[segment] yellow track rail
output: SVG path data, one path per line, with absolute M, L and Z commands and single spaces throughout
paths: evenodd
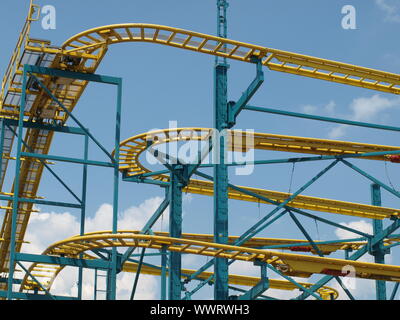
M 261 280 L 257 277 L 239 275 L 229 275 L 228 280 L 229 284 L 253 287 Z M 269 279 L 269 288 L 273 289 L 291 291 L 298 289 L 295 285 L 288 281 L 279 280 L 273 279 Z M 339 296 L 338 292 L 334 289 L 327 286 L 323 286 L 315 292 L 320 295 L 323 300 L 336 300 Z M 144 265 L 142 265 L 141 269 L 141 273 L 149 275 L 160 276 L 161 274 L 161 270 Z M 137 264 L 133 263 L 126 263 L 123 268 L 123 271 L 137 273 Z M 214 274 L 210 272 L 202 272 L 197 278 L 202 280 L 206 280 Z M 182 269 L 182 273 L 188 275 L 192 275 L 196 270 Z M 306 288 L 310 288 L 312 284 L 301 282 L 298 283 Z
M 33 263 L 29 270 L 36 278 L 40 279 L 41 283 L 47 290 L 51 289 L 55 279 L 64 268 L 63 266 L 38 263 Z M 245 247 L 252 247 L 272 245 L 297 243 L 300 245 L 308 245 L 307 241 L 297 240 L 276 239 L 258 238 L 254 238 L 245 243 Z M 229 275 L 229 284 L 248 286 L 255 286 L 260 279 L 256 277 L 237 275 Z M 334 251 L 350 248 L 355 249 L 366 243 L 353 242 L 355 243 L 341 243 L 330 245 L 320 245 L 321 251 L 328 254 Z M 291 291 L 298 288 L 288 281 L 270 279 L 270 288 L 274 289 Z M 337 299 L 338 293 L 336 290 L 327 286 L 324 286 L 316 291 L 324 300 Z M 183 234 L 181 238 L 197 241 L 207 242 L 211 243 L 213 239 L 213 235 L 189 234 Z M 31 280 L 26 275 L 20 290 L 27 292 L 31 291 L 35 289 L 42 290 L 37 283 Z M 141 267 L 141 273 L 149 275 L 160 276 L 161 272 L 159 269 L 144 265 Z M 137 263 L 127 262 L 123 266 L 122 271 L 136 273 L 137 271 Z M 87 233 L 86 236 L 103 236 L 108 237 L 111 231 L 97 232 Z M 197 279 L 204 280 L 208 279 L 213 273 L 209 272 L 204 272 L 197 276 Z M 139 234 L 139 231 L 129 231 L 121 230 L 118 234 Z M 194 274 L 196 270 L 182 269 L 182 273 L 188 275 Z M 168 233 L 162 232 L 155 232 L 155 236 L 168 237 Z M 307 288 L 311 287 L 312 284 L 300 282 L 301 285 Z M 95 259 L 90 255 L 85 252 L 84 259 Z M 52 254 L 50 247 L 42 254 Z M 232 242 L 238 238 L 230 236 L 228 241 Z M 80 238 L 75 236 L 70 239 Z M 78 258 L 78 256 L 68 256 L 71 257 Z
M 63 267 L 55 265 L 38 264 L 32 271 L 34 275 L 42 280 L 46 290 L 50 290 L 52 282 L 54 281 L 52 276 L 55 276 L 62 271 Z M 260 280 L 260 278 L 248 276 L 230 274 L 228 280 L 229 284 L 234 285 L 247 286 L 251 287 L 256 285 Z M 295 285 L 288 281 L 272 279 L 269 279 L 269 288 L 279 290 L 292 291 L 298 289 Z M 339 295 L 337 290 L 327 286 L 323 286 L 315 292 L 320 295 L 322 299 L 327 300 L 337 299 Z M 146 275 L 161 276 L 161 270 L 146 265 L 142 265 L 140 272 Z M 122 271 L 124 272 L 137 273 L 138 264 L 134 263 L 128 262 L 124 264 Z M 42 291 L 40 287 L 34 282 L 30 280 L 26 280 L 22 291 L 31 291 L 35 289 Z M 197 276 L 197 279 L 202 280 L 207 279 L 214 274 L 210 272 L 204 272 Z M 191 275 L 195 273 L 195 270 L 186 269 L 182 269 L 182 274 Z M 298 283 L 304 287 L 309 288 L 313 285 L 312 284 L 301 282 Z
M 350 85 L 386 92 L 400 94 L 400 76 L 396 74 L 365 68 L 343 63 L 265 47 L 241 42 L 177 28 L 150 24 L 119 24 L 92 29 L 79 34 L 69 39 L 63 46 L 64 54 L 93 54 L 102 55 L 106 46 L 123 42 L 149 42 L 212 55 L 246 62 L 250 62 L 251 57 L 255 56 L 262 60 L 264 65 L 273 70 Z M 95 70 L 99 61 L 95 58 L 85 58 L 86 70 Z
M 55 243 L 42 254 L 75 258 L 81 254 L 94 249 L 117 247 L 126 247 L 145 248 L 159 250 L 165 249 L 171 252 L 177 252 L 185 254 L 192 254 L 218 258 L 224 258 L 250 262 L 261 261 L 271 264 L 286 275 L 309 278 L 312 274 L 323 274 L 344 276 L 343 269 L 353 267 L 355 271 L 354 276 L 360 278 L 400 282 L 400 266 L 394 266 L 338 259 L 317 257 L 244 247 L 232 246 L 182 238 L 181 239 L 155 235 L 145 235 L 134 232 L 121 232 L 116 234 L 108 233 L 94 233 L 82 236 L 77 236 Z M 62 267 L 47 267 L 42 264 L 33 264 L 30 269 L 34 275 L 48 280 L 45 283 L 49 288 Z M 32 290 L 32 283 L 27 280 L 26 276 L 20 290 Z
M 233 151 L 247 151 L 252 148 L 263 150 L 273 150 L 322 155 L 361 154 L 371 152 L 378 152 L 399 150 L 399 147 L 377 145 L 358 143 L 277 135 L 258 133 L 253 134 L 239 131 L 229 131 L 228 136 L 228 147 Z M 141 164 L 140 157 L 149 147 L 149 141 L 154 148 L 162 144 L 174 142 L 191 140 L 200 142 L 207 141 L 212 134 L 212 130 L 203 128 L 179 128 L 154 131 L 142 134 L 129 138 L 121 143 L 120 170 L 127 172 L 128 176 L 136 176 L 152 172 Z M 288 205 L 296 208 L 375 219 L 382 219 L 396 216 L 400 213 L 399 209 L 388 208 L 334 200 L 299 195 L 292 201 Z M 192 179 L 188 185 L 183 192 L 213 196 L 213 182 Z M 280 203 L 285 201 L 292 194 L 248 187 L 240 187 L 247 190 Z M 230 188 L 228 195 L 230 199 L 245 201 L 267 203 L 257 198 Z M 168 175 L 154 175 L 152 179 L 164 181 L 168 181 Z M 384 156 L 368 158 L 378 160 L 385 160 Z M 249 141 L 254 140 L 254 144 L 247 145 L 242 140 Z

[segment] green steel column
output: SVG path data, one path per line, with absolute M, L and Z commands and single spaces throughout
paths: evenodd
M 86 206 L 86 199 L 87 181 L 87 177 L 88 165 L 84 163 L 83 167 L 82 180 L 82 192 L 81 201 L 82 207 L 81 211 L 80 232 L 80 236 L 84 235 L 85 231 Z M 83 268 L 79 266 L 78 277 L 78 300 L 82 300 L 83 277 Z M 85 136 L 84 149 L 84 160 L 86 161 L 88 160 L 88 156 L 89 138 L 86 134 Z M 79 258 L 83 259 L 83 254 L 80 254 Z
M 3 167 L 2 169 L 3 160 L 4 138 L 5 130 L 5 126 L 4 119 L 1 119 L 0 143 L 0 174 L 1 174 Z M 0 181 L 2 179 L 1 175 L 0 177 Z
M 214 243 L 228 244 L 228 168 L 226 164 L 226 140 L 221 133 L 219 139 L 219 146 L 217 142 L 215 153 L 219 157 L 212 159 L 216 162 L 214 165 Z M 215 68 L 215 94 L 214 127 L 220 133 L 226 128 L 227 114 L 227 74 L 228 66 L 225 64 L 217 64 Z M 214 265 L 215 278 L 214 295 L 216 300 L 228 300 L 228 259 L 216 258 Z
M 226 140 L 221 133 L 219 136 L 220 141 L 217 143 L 215 153 L 219 158 L 214 158 L 214 238 L 214 242 L 224 244 L 228 244 L 228 168 L 226 165 Z M 220 133 L 227 128 L 228 115 L 228 111 L 227 107 L 228 103 L 227 91 L 228 83 L 227 74 L 229 66 L 224 58 L 222 62 L 217 58 L 214 72 L 215 90 L 214 115 L 214 128 Z M 214 264 L 215 281 L 214 284 L 214 298 L 217 300 L 228 300 L 229 296 L 228 279 L 228 259 L 216 258 Z M 227 14 L 228 2 L 225 0 L 217 0 L 218 14 L 218 36 L 227 38 Z
M 167 300 L 167 252 L 165 247 L 162 248 L 161 257 L 161 300 Z
M 114 175 L 113 188 L 114 186 L 113 195 L 113 212 L 112 233 L 116 234 L 118 230 L 118 208 L 119 186 L 119 169 L 120 147 L 121 123 L 122 96 L 122 80 L 120 80 L 118 84 L 117 91 L 117 99 L 116 114 L 115 131 L 114 148 L 115 146 L 114 161 Z M 118 252 L 116 247 L 113 247 L 112 250 L 111 260 L 110 285 L 108 293 L 109 293 L 109 300 L 116 300 L 116 291 L 117 273 L 118 263 L 117 256 Z
M 182 186 L 176 173 L 172 172 L 170 178 L 170 206 L 169 229 L 170 237 L 177 238 L 181 238 L 182 234 Z M 181 300 L 181 293 L 182 289 L 181 280 L 181 268 L 182 264 L 181 259 L 181 254 L 177 252 L 170 252 L 169 257 L 169 300 Z
M 97 300 L 97 285 L 98 279 L 97 281 L 98 274 L 98 270 L 96 267 L 94 277 L 94 300 Z
M 373 248 L 373 252 L 375 263 L 385 264 L 385 257 L 384 259 L 385 254 L 383 246 L 383 241 L 381 241 Z M 377 184 L 371 184 L 371 193 L 372 205 L 377 206 L 381 206 L 382 204 L 381 199 L 381 195 L 380 186 Z M 381 280 L 376 280 L 376 300 L 387 300 L 386 291 L 386 282 Z M 383 230 L 383 224 L 382 220 L 373 220 L 373 227 L 374 235 L 376 235 Z
M 7 296 L 7 300 L 12 300 L 13 296 L 13 282 L 15 267 L 15 254 L 16 240 L 17 216 L 19 203 L 20 175 L 21 158 L 23 138 L 23 123 L 24 113 L 26 102 L 26 91 L 27 75 L 26 66 L 24 66 L 22 85 L 21 103 L 20 106 L 18 124 L 18 132 L 17 143 L 15 173 L 13 202 L 12 213 L 11 233 L 10 246 L 9 269 L 8 281 Z

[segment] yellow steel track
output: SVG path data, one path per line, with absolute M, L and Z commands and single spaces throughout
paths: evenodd
M 29 269 L 30 273 L 39 279 L 46 289 L 50 290 L 56 277 L 65 268 L 62 266 L 39 263 L 35 263 Z M 306 241 L 298 240 L 254 238 L 246 242 L 245 246 L 250 248 L 270 245 L 289 244 L 299 244 L 299 248 L 303 250 L 309 245 Z M 341 243 L 325 245 L 323 244 L 319 245 L 322 252 L 328 254 L 337 250 L 342 250 L 351 248 L 354 249 L 366 244 L 361 242 L 353 242 L 351 243 Z M 260 279 L 256 277 L 237 275 L 229 275 L 229 283 L 234 285 L 249 286 L 255 286 Z M 275 289 L 291 291 L 298 288 L 288 281 L 270 279 L 270 288 Z M 322 286 L 317 292 L 324 300 L 337 299 L 338 293 L 336 290 L 327 286 Z M 183 234 L 181 238 L 190 240 L 211 243 L 213 239 L 213 235 Z M 20 290 L 28 292 L 37 289 L 42 291 L 35 282 L 25 277 Z M 141 273 L 149 275 L 160 276 L 162 272 L 157 268 L 144 265 L 141 268 Z M 137 263 L 127 262 L 122 266 L 122 271 L 136 273 L 137 271 Z M 111 244 L 108 240 L 110 231 L 88 233 L 84 236 L 93 237 L 91 236 L 103 237 L 103 240 Z M 198 280 L 207 280 L 213 273 L 207 272 L 203 272 L 196 277 Z M 139 234 L 139 231 L 121 231 L 118 233 L 125 236 Z M 77 246 L 82 241 L 78 235 L 70 239 Z M 167 238 L 169 233 L 161 232 L 155 232 L 155 236 Z M 52 248 L 48 248 L 43 254 L 50 255 L 54 255 L 54 245 Z M 182 273 L 188 275 L 192 275 L 196 270 L 182 269 Z M 69 250 L 62 255 L 70 257 L 78 258 L 78 255 L 71 254 Z M 304 287 L 309 288 L 313 284 L 298 282 Z M 84 259 L 93 259 L 92 255 L 85 253 Z M 231 244 L 238 238 L 230 236 L 229 240 Z M 93 241 L 98 244 L 98 239 Z M 125 241 L 121 237 L 119 241 Z M 59 255 L 58 251 L 55 255 Z M 67 247 L 70 247 L 68 243 Z
M 399 147 L 387 146 L 348 142 L 277 135 L 258 133 L 248 133 L 240 131 L 231 131 L 228 135 L 228 146 L 231 151 L 247 151 L 251 149 L 284 151 L 291 152 L 324 155 L 362 154 L 363 153 L 399 150 Z M 149 141 L 155 147 L 165 143 L 190 140 L 197 141 L 207 141 L 212 134 L 212 130 L 203 128 L 179 128 L 154 131 L 135 136 L 122 142 L 120 150 L 120 170 L 127 172 L 128 176 L 136 176 L 151 172 L 141 164 L 139 157 L 149 148 Z M 288 205 L 296 208 L 368 218 L 379 219 L 389 218 L 400 213 L 399 209 L 388 208 L 348 202 L 299 195 L 292 201 Z M 213 196 L 213 182 L 192 179 L 188 185 L 183 192 Z M 291 196 L 292 194 L 248 187 L 240 187 L 246 190 L 281 203 Z M 257 198 L 236 190 L 229 189 L 228 195 L 230 199 L 266 203 Z M 159 174 L 151 177 L 156 180 L 168 181 L 168 176 Z M 385 160 L 385 156 L 368 158 L 378 160 Z M 242 140 L 254 141 L 250 144 L 240 143 Z
M 21 93 L 21 79 L 24 54 L 42 54 L 48 67 L 90 73 L 96 72 L 110 45 L 125 42 L 149 42 L 250 63 L 253 56 L 262 60 L 262 64 L 271 70 L 283 72 L 395 94 L 400 94 L 400 75 L 352 65 L 240 42 L 176 28 L 150 24 L 122 24 L 99 27 L 81 33 L 69 39 L 60 47 L 52 47 L 48 41 L 31 39 L 29 35 L 31 22 L 35 20 L 33 16 L 36 6 L 31 3 L 28 19 L 24 27 L 2 82 L 0 97 L 0 116 L 17 119 L 19 111 L 18 97 Z M 367 152 L 371 150 L 398 150 L 394 147 L 338 143 L 333 146 L 329 141 L 290 137 L 288 141 L 282 136 L 257 134 L 254 148 L 272 150 L 321 154 L 335 154 Z M 290 205 L 300 208 L 380 219 L 399 214 L 398 210 L 302 196 L 297 198 Z M 32 121 L 40 120 L 45 122 L 56 121 L 60 124 L 65 124 L 69 117 L 41 90 L 28 87 L 27 96 L 30 105 L 24 112 L 26 118 Z M 65 79 L 39 76 L 53 94 L 69 111 L 73 111 L 88 83 L 80 80 L 69 81 Z M 21 197 L 36 198 L 44 166 L 31 158 L 21 162 L 20 190 L 11 189 L 11 195 L 17 190 Z M 34 129 L 28 129 L 24 138 L 24 151 L 47 154 L 50 148 L 53 136 L 53 132 Z M 0 272 L 7 272 L 10 240 L 12 203 L 9 202 L 6 207 L 0 237 Z M 29 203 L 20 203 L 17 216 L 16 250 L 21 250 L 33 205 Z M 185 191 L 212 195 L 212 184 L 204 181 L 193 180 Z M 135 155 L 130 148 L 125 159 L 129 168 L 121 167 L 128 170 L 130 174 L 138 174 L 143 169 L 137 161 L 137 169 L 130 157 Z M 287 198 L 288 194 L 264 190 L 247 188 L 277 201 Z M 231 190 L 229 194 L 230 198 L 249 201 L 255 201 L 250 197 Z M 12 139 L 9 148 L 5 152 L 6 160 L 3 166 L 5 172 L 11 151 Z M 4 173 L 0 182 L 3 188 Z M 6 284 L 0 284 L 0 289 L 4 288 Z
M 75 258 L 81 254 L 94 249 L 117 247 L 126 247 L 145 248 L 159 250 L 165 249 L 172 252 L 177 252 L 185 254 L 192 254 L 217 258 L 225 258 L 248 262 L 263 261 L 271 264 L 286 275 L 301 277 L 308 277 L 314 274 L 327 274 L 342 275 L 345 267 L 352 267 L 356 270 L 355 276 L 359 278 L 392 281 L 400 282 L 400 267 L 387 265 L 329 258 L 325 258 L 286 253 L 261 249 L 218 244 L 211 242 L 195 240 L 196 235 L 186 235 L 179 239 L 160 235 L 145 235 L 134 232 L 122 231 L 116 234 L 104 232 L 87 234 L 83 236 L 77 236 L 55 243 L 42 254 Z M 33 264 L 30 269 L 31 273 L 36 277 L 43 279 L 43 283 L 50 288 L 57 274 L 61 271 L 63 267 L 43 264 Z M 32 281 L 29 281 L 26 275 L 20 290 L 32 290 L 35 285 Z M 251 285 L 246 277 L 235 276 L 239 284 Z M 274 239 L 252 239 L 264 244 L 274 242 Z M 128 264 L 124 270 L 129 271 L 136 271 L 135 267 Z M 208 236 L 208 240 L 212 240 L 212 236 Z M 207 274 L 203 274 L 204 279 Z M 199 235 L 200 238 L 205 236 Z

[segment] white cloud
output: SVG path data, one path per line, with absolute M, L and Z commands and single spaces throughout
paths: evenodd
M 48 246 L 54 243 L 78 234 L 80 229 L 80 225 L 78 217 L 68 212 L 61 213 L 52 212 L 48 213 L 33 213 L 31 217 L 26 236 L 26 240 L 30 243 L 23 246 L 23 252 L 39 254 L 43 252 Z M 140 230 L 158 207 L 162 201 L 162 197 L 155 197 L 146 200 L 138 206 L 134 206 L 127 209 L 120 213 L 118 230 Z M 77 290 L 77 268 L 66 267 L 56 279 L 51 291 L 55 294 L 70 296 L 76 296 Z M 86 232 L 97 231 L 111 230 L 111 226 L 113 209 L 110 204 L 104 204 L 99 207 L 94 216 L 86 219 Z M 135 299 L 156 299 L 159 291 L 157 279 L 153 276 L 141 275 L 136 294 Z M 123 300 L 129 298 L 132 287 L 134 274 L 121 273 L 117 279 L 117 298 Z M 84 274 L 83 293 L 83 299 L 93 299 L 94 277 L 94 272 L 90 270 L 85 270 Z M 164 217 L 157 222 L 153 229 L 154 231 L 163 229 L 168 231 L 168 207 L 164 213 Z M 189 197 L 186 201 L 190 201 Z
M 358 299 L 370 300 L 375 298 L 374 294 L 375 290 L 375 281 L 371 280 L 356 278 L 341 278 L 342 280 L 346 279 L 352 287 L 349 287 L 351 294 Z M 373 234 L 373 228 L 372 224 L 363 220 L 346 223 L 341 223 L 341 225 L 369 234 Z M 339 239 L 348 239 L 357 237 L 360 235 L 338 228 L 335 231 L 335 233 Z M 339 299 L 344 300 L 348 300 L 349 298 L 336 280 L 331 286 L 339 292 Z M 374 263 L 374 257 L 368 254 L 364 254 L 366 255 L 357 260 L 363 262 Z M 393 254 L 389 254 L 385 256 L 385 263 L 390 265 L 393 261 Z
M 351 228 L 364 233 L 371 234 L 373 233 L 373 229 L 372 224 L 363 220 L 359 220 L 361 221 L 355 221 L 347 223 L 339 223 L 342 225 L 346 227 Z M 339 239 L 348 239 L 355 238 L 359 237 L 359 235 L 355 233 L 339 228 L 335 229 L 335 233 Z
M 344 125 L 340 125 L 332 129 L 328 132 L 328 138 L 331 139 L 336 139 L 340 138 L 344 136 L 346 132 L 346 127 L 348 127 Z
M 354 99 L 350 106 L 352 113 L 352 120 L 359 121 L 370 121 L 376 118 L 380 114 L 385 111 L 391 108 L 400 106 L 400 98 L 389 99 L 382 97 L 378 94 L 377 94 L 369 98 L 360 98 Z
M 375 121 L 373 122 L 378 122 L 385 116 L 384 112 L 390 109 L 400 106 L 400 98 L 396 98 L 390 99 L 383 97 L 378 94 L 376 94 L 371 97 L 366 98 L 366 97 L 357 98 L 353 100 L 349 107 L 351 114 L 347 118 L 353 121 L 366 122 Z M 329 131 L 328 135 L 330 139 L 336 139 L 345 136 L 348 126 L 344 125 L 340 125 L 335 127 Z
M 398 3 L 395 3 L 395 1 L 389 0 L 375 0 L 376 5 L 385 13 L 385 20 L 391 22 L 395 22 L 399 23 L 400 21 L 400 15 L 399 10 L 400 12 L 400 7 Z
M 315 114 L 320 110 L 324 113 L 330 116 L 333 116 L 335 113 L 336 103 L 332 100 L 325 105 L 321 106 L 310 105 L 306 105 L 302 106 L 302 110 L 304 113 L 311 114 Z
M 316 106 L 310 105 L 306 105 L 302 107 L 302 111 L 305 113 L 310 114 L 315 114 L 318 109 Z

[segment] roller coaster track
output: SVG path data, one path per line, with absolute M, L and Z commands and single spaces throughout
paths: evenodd
M 228 141 L 228 148 L 232 151 L 247 151 L 251 148 L 259 150 L 270 150 L 323 155 L 338 155 L 359 154 L 373 152 L 379 152 L 399 150 L 399 147 L 384 146 L 358 143 L 285 136 L 259 133 L 249 133 L 238 131 L 231 131 L 227 133 Z M 140 156 L 150 147 L 155 148 L 161 144 L 189 140 L 206 142 L 212 134 L 212 129 L 200 128 L 176 128 L 149 132 L 132 137 L 122 142 L 120 152 L 120 170 L 126 172 L 128 176 L 136 176 L 140 177 L 151 172 L 140 161 Z M 300 209 L 306 209 L 316 211 L 347 215 L 366 218 L 381 219 L 399 215 L 400 210 L 396 209 L 327 199 L 299 195 L 287 205 Z M 183 192 L 213 196 L 213 183 L 202 180 L 191 179 L 187 187 L 183 188 Z M 280 203 L 284 202 L 292 194 L 254 188 L 240 187 L 246 190 Z M 229 198 L 244 201 L 267 203 L 255 197 L 230 188 L 228 194 Z M 161 174 L 150 175 L 153 180 L 169 181 L 169 176 Z M 384 156 L 370 158 L 368 159 L 385 160 Z M 252 141 L 249 145 L 241 141 Z
M 217 244 L 212 242 L 212 236 L 196 235 L 185 235 L 181 238 L 171 238 L 166 234 L 158 233 L 154 235 L 145 235 L 134 232 L 122 231 L 116 234 L 104 232 L 93 233 L 82 236 L 77 236 L 55 243 L 42 253 L 45 255 L 75 258 L 84 252 L 88 258 L 87 251 L 113 247 L 130 247 L 160 250 L 165 249 L 172 252 L 178 252 L 184 254 L 192 254 L 204 256 L 226 258 L 249 262 L 261 261 L 271 264 L 287 275 L 307 278 L 314 274 L 332 274 L 345 276 L 342 270 L 346 266 L 354 267 L 356 271 L 355 277 L 370 279 L 375 279 L 400 282 L 400 267 L 378 264 L 329 258 L 325 258 L 258 249 L 256 248 Z M 43 279 L 43 284 L 50 288 L 55 278 L 63 267 L 42 264 L 33 264 L 30 268 L 30 273 L 37 277 Z M 250 245 L 267 244 L 285 240 L 255 238 L 250 241 Z M 243 285 L 251 285 L 248 277 L 238 276 L 231 277 L 231 282 Z M 26 276 L 20 290 L 32 290 L 38 286 Z M 123 271 L 133 271 L 137 270 L 132 264 L 128 264 L 123 267 Z M 283 285 L 288 287 L 288 283 L 280 282 L 274 283 L 275 289 Z M 146 269 L 148 274 L 159 274 L 153 270 Z M 209 241 L 192 240 L 197 238 L 202 238 Z M 211 274 L 207 273 L 202 275 L 203 279 Z M 324 292 L 329 288 L 323 287 Z M 289 288 L 294 289 L 290 284 Z M 254 279 L 250 282 L 254 283 Z
M 30 38 L 30 24 L 33 20 L 34 6 L 31 6 L 27 22 L 24 27 L 2 82 L 0 97 L 0 117 L 17 119 L 21 100 L 22 68 L 24 64 L 29 64 L 85 73 L 94 73 L 104 57 L 110 45 L 125 42 L 148 42 L 251 63 L 257 58 L 261 60 L 263 65 L 272 70 L 400 95 L 400 76 L 396 74 L 269 48 L 217 37 L 181 29 L 151 24 L 122 24 L 100 27 L 83 32 L 69 39 L 60 47 L 52 47 L 50 42 Z M 398 215 L 398 210 L 302 196 L 289 204 L 300 208 L 380 219 Z M 376 148 L 380 150 L 397 150 L 396 147 L 369 146 L 358 144 L 352 146 L 341 143 L 339 152 L 333 148 L 323 151 L 325 141 L 319 139 L 319 150 L 314 150 L 310 139 L 292 137 L 281 146 L 271 141 L 276 138 L 284 140 L 283 136 L 260 135 L 255 138 L 261 143 L 255 148 L 273 150 L 322 154 L 336 154 L 364 152 Z M 47 94 L 28 80 L 25 115 L 27 120 L 64 125 L 68 119 L 68 114 L 58 107 Z M 86 81 L 76 80 L 71 81 L 61 78 L 46 76 L 38 76 L 51 92 L 68 110 L 72 112 L 88 84 Z M 15 191 L 13 186 L 9 194 L 16 192 L 23 198 L 38 198 L 37 193 L 44 166 L 34 159 L 25 159 L 21 164 L 20 189 Z M 23 151 L 44 154 L 49 152 L 54 132 L 38 129 L 27 129 L 24 139 Z M 0 272 L 8 272 L 12 201 L 6 207 L 0 237 Z M 16 252 L 20 251 L 33 207 L 32 203 L 20 202 L 17 217 Z M 14 139 L 13 127 L 7 129 L 4 142 L 2 167 L 0 181 L 2 188 Z M 212 184 L 205 181 L 193 180 L 186 191 L 196 193 L 212 195 Z M 278 201 L 287 198 L 288 194 L 248 188 Z M 252 197 L 231 190 L 229 196 L 233 199 L 255 201 Z M 132 161 L 128 161 L 130 175 L 140 171 Z M 5 284 L 0 284 L 0 289 L 5 288 Z
M 38 278 L 47 290 L 50 290 L 57 276 L 64 268 L 63 266 L 38 263 L 31 265 L 29 270 L 31 274 Z M 300 247 L 293 247 L 293 251 L 300 249 L 305 251 L 309 244 L 305 241 L 297 240 L 275 239 L 254 238 L 245 243 L 246 247 L 257 247 L 270 245 L 287 244 L 298 244 Z M 324 244 L 318 245 L 324 253 L 328 254 L 336 250 L 355 249 L 366 244 L 361 242 L 348 242 L 350 243 Z M 229 283 L 233 285 L 248 286 L 254 286 L 261 280 L 256 277 L 237 275 L 229 275 Z M 288 281 L 270 279 L 269 287 L 273 289 L 293 291 L 298 288 Z M 324 300 L 337 299 L 338 295 L 336 290 L 326 286 L 322 286 L 317 292 Z M 183 234 L 181 238 L 190 240 L 211 243 L 213 238 L 211 235 L 187 234 Z M 20 290 L 27 292 L 35 290 L 43 291 L 37 283 L 25 277 Z M 155 266 L 143 265 L 140 272 L 147 275 L 161 276 L 161 268 Z M 136 273 L 139 264 L 127 261 L 122 267 L 122 272 L 127 272 Z M 199 280 L 207 280 L 213 273 L 207 272 L 203 272 L 195 278 Z M 86 236 L 103 236 L 108 237 L 111 232 L 99 232 L 87 233 Z M 182 269 L 182 277 L 194 274 L 195 270 L 186 269 Z M 139 234 L 139 231 L 120 231 L 119 234 Z M 168 237 L 168 233 L 162 232 L 155 232 L 154 235 L 162 237 Z M 92 254 L 85 252 L 85 259 L 94 259 Z M 52 254 L 53 249 L 49 248 L 42 254 Z M 307 288 L 311 287 L 311 284 L 300 282 L 301 285 Z M 238 237 L 230 237 L 230 243 L 233 243 Z M 68 253 L 69 257 L 77 258 L 77 256 Z M 79 238 L 79 236 L 75 236 L 70 240 Z

